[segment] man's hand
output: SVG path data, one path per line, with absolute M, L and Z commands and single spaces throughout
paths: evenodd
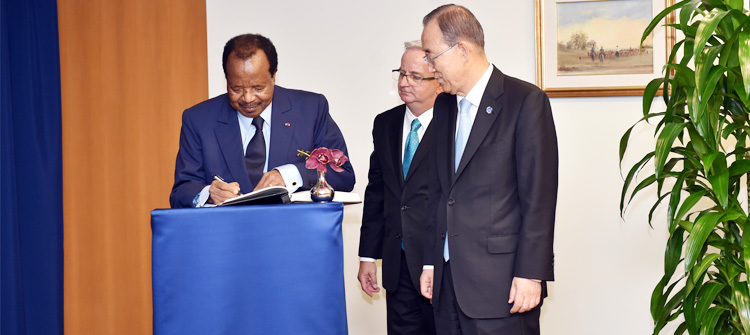
M 361 289 L 369 296 L 372 297 L 374 292 L 375 293 L 381 292 L 377 281 L 377 266 L 375 262 L 360 261 L 360 265 L 358 275 L 358 279 L 361 285 Z
M 424 269 L 420 277 L 420 284 L 421 294 L 432 302 L 433 286 L 434 269 Z
M 255 191 L 272 186 L 281 186 L 285 187 L 286 183 L 278 170 L 275 169 L 268 172 L 264 173 L 261 179 L 255 187 L 253 191 Z
M 240 190 L 240 186 L 237 182 L 227 183 L 218 180 L 214 180 L 211 184 L 209 190 L 209 200 L 214 204 L 218 205 L 231 198 L 235 197 L 239 194 Z
M 541 297 L 541 283 L 531 279 L 522 278 L 518 277 L 514 277 L 512 283 L 510 291 L 510 297 L 508 303 L 514 303 L 509 313 L 524 313 L 534 308 L 540 303 Z

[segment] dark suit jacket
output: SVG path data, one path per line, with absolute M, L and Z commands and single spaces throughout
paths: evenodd
M 383 288 L 395 293 L 398 286 L 400 267 L 401 240 L 404 239 L 405 253 L 409 271 L 415 289 L 419 290 L 419 278 L 423 268 L 424 232 L 427 214 L 426 210 L 429 174 L 428 155 L 433 136 L 432 125 L 427 128 L 414 156 L 405 180 L 403 176 L 402 159 L 403 126 L 405 105 L 401 105 L 376 116 L 373 131 L 374 150 L 370 158 L 369 180 L 365 193 L 359 252 L 360 257 L 383 258 L 382 268 Z
M 558 177 L 558 162 L 556 134 L 548 98 L 545 93 L 532 84 L 507 76 L 494 68 L 481 102 L 458 169 L 455 173 L 453 163 L 457 108 L 456 96 L 443 93 L 436 100 L 432 125 L 436 136 L 430 158 L 432 169 L 429 194 L 430 218 L 427 229 L 425 264 L 435 264 L 433 304 L 439 308 L 445 231 L 449 233 L 450 260 L 457 302 L 465 314 L 473 318 L 496 318 L 508 316 L 512 305 L 507 303 L 513 276 L 546 281 L 553 280 L 553 237 Z M 547 285 L 543 283 L 543 296 Z
M 175 180 L 170 198 L 171 208 L 192 207 L 193 198 L 207 185 L 211 184 L 213 173 L 221 176 L 228 182 L 238 182 L 243 192 L 251 192 L 254 187 L 250 180 L 245 167 L 243 146 L 236 111 L 230 106 L 227 93 L 197 104 L 183 112 L 180 146 L 176 161 Z M 271 135 L 268 162 L 269 169 L 286 164 L 295 164 L 304 180 L 301 189 L 310 189 L 317 181 L 317 172 L 305 168 L 305 157 L 296 156 L 298 149 L 309 151 L 319 147 L 342 150 L 348 155 L 344 139 L 338 127 L 329 114 L 327 101 L 323 95 L 275 86 L 273 98 L 271 125 Z M 326 180 L 335 190 L 352 191 L 355 182 L 355 178 L 352 166 L 348 161 L 343 167 L 345 171 L 338 173 L 331 170 L 326 175 Z

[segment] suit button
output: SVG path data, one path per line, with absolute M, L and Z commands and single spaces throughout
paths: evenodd
M 402 206 L 401 209 L 401 211 L 405 211 L 409 208 L 406 206 Z
M 448 201 L 448 205 L 451 206 L 455 204 L 455 200 L 453 199 L 449 199 Z
M 441 233 L 440 237 L 441 239 L 445 239 L 445 233 Z
M 402 234 L 398 233 L 400 234 L 396 234 L 396 238 L 399 239 L 403 238 L 402 237 Z

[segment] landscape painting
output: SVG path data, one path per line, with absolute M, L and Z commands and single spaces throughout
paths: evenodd
M 652 0 L 611 0 L 605 1 L 561 2 L 556 4 L 557 42 L 557 76 L 593 75 L 634 74 L 648 74 L 654 72 L 653 36 L 649 36 L 641 47 L 640 40 L 643 32 L 653 17 L 652 8 Z

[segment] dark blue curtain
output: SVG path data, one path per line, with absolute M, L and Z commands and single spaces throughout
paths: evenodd
M 0 225 L 0 278 L 1 284 L 0 333 L 4 335 L 27 334 L 62 334 L 63 330 L 62 169 L 60 67 L 56 0 L 0 0 Z

